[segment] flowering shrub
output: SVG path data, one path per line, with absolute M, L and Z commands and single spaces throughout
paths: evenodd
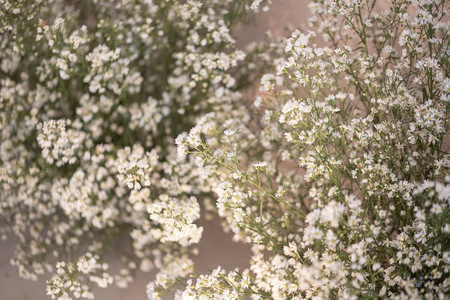
M 217 211 L 226 221 L 226 227 L 234 232 L 235 239 L 252 245 L 251 267 L 243 271 L 224 272 L 220 267 L 208 275 L 201 275 L 186 282 L 187 287 L 176 295 L 180 299 L 240 299 L 247 295 L 254 299 L 366 299 L 383 298 L 406 299 L 443 299 L 449 296 L 450 275 L 449 212 L 450 192 L 449 127 L 450 105 L 448 1 L 335 1 L 321 0 L 310 3 L 312 14 L 309 31 L 295 30 L 285 44 L 285 55 L 276 64 L 276 73 L 264 75 L 261 80 L 261 93 L 248 110 L 240 104 L 233 110 L 216 110 L 206 115 L 188 132 L 177 138 L 179 155 L 195 156 L 199 166 L 215 180 L 211 186 L 217 196 Z M 161 288 L 152 284 L 147 288 L 150 295 Z M 163 280 L 159 284 L 164 287 L 173 281 Z
M 245 54 L 235 47 L 230 28 L 249 7 L 256 9 L 261 3 L 241 1 L 151 1 L 73 1 L 53 0 L 21 1 L 1 1 L 0 14 L 0 219 L 3 237 L 11 231 L 20 240 L 11 263 L 17 266 L 22 277 L 32 279 L 47 271 L 53 274 L 46 291 L 52 298 L 65 299 L 76 297 L 92 298 L 91 283 L 105 287 L 113 282 L 125 288 L 137 268 L 147 271 L 156 266 L 161 272 L 160 277 L 173 278 L 186 275 L 193 266 L 189 255 L 202 235 L 202 228 L 194 224 L 201 214 L 197 197 L 209 179 L 201 170 L 193 168 L 194 160 L 177 158 L 174 139 L 180 132 L 192 127 L 196 118 L 214 109 L 227 110 L 239 97 L 238 89 L 248 84 L 264 63 L 244 63 Z M 109 273 L 105 256 L 111 248 L 119 248 L 123 258 L 122 268 L 117 275 Z M 248 57 L 259 57 L 260 47 L 255 47 Z
M 159 271 L 154 282 L 148 284 L 147 295 L 155 300 L 166 290 L 181 287 L 175 297 L 181 299 L 271 299 L 444 298 L 449 295 L 450 241 L 449 206 L 450 199 L 449 120 L 450 93 L 448 4 L 444 1 L 313 1 L 309 30 L 295 30 L 289 39 L 254 47 L 247 56 L 236 48 L 229 29 L 249 9 L 265 8 L 270 1 L 151 1 L 103 1 L 1 1 L 0 16 L 0 217 L 4 238 L 11 230 L 20 240 L 12 260 L 23 278 L 34 279 L 46 271 L 52 274 L 46 290 L 53 299 L 92 298 L 91 284 L 127 286 L 137 268 L 146 271 L 156 267 Z M 203 231 L 195 222 L 201 215 L 199 200 L 212 192 L 225 229 L 233 231 L 235 240 L 253 245 L 249 270 L 227 272 L 218 267 L 208 275 L 195 275 L 190 256 Z M 276 71 L 261 77 L 261 92 L 250 108 L 240 92 L 254 81 L 266 64 L 274 64 Z M 119 244 L 124 264 L 117 275 L 109 272 L 106 254 Z M 270 57 L 282 47 L 286 51 L 274 60 Z

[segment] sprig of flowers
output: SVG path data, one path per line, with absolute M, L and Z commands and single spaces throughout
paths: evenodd
M 254 108 L 240 107 L 232 111 L 217 111 L 200 120 L 190 132 L 178 137 L 179 151 L 197 156 L 216 179 L 217 209 L 235 235 L 235 239 L 252 244 L 253 255 L 250 268 L 243 272 L 251 277 L 245 288 L 235 282 L 233 274 L 214 273 L 205 285 L 202 274 L 195 285 L 191 282 L 181 295 L 197 299 L 229 296 L 238 300 L 248 293 L 254 299 L 405 298 L 444 299 L 449 292 L 449 254 L 448 233 L 450 161 L 448 149 L 449 113 L 448 92 L 442 88 L 448 81 L 448 58 L 449 26 L 443 19 L 449 12 L 445 2 L 396 1 L 385 4 L 375 1 L 312 1 L 311 31 L 295 30 L 285 44 L 285 55 L 276 65 L 276 73 L 264 75 L 261 80 L 261 94 L 256 99 Z M 319 33 L 326 44 L 320 47 L 315 43 Z

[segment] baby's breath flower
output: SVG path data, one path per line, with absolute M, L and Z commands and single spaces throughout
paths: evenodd
M 21 277 L 36 280 L 38 276 L 48 271 L 51 278 L 47 285 L 47 293 L 54 299 L 93 298 L 92 284 L 104 288 L 114 282 L 120 287 L 128 286 L 138 265 L 145 272 L 154 267 L 160 272 L 155 282 L 167 288 L 192 271 L 190 256 L 196 250 L 191 246 L 199 242 L 203 229 L 195 223 L 200 217 L 199 193 L 211 194 L 211 176 L 215 170 L 206 156 L 195 160 L 185 156 L 192 148 L 215 142 L 203 139 L 204 134 L 215 130 L 212 111 L 230 107 L 242 97 L 238 87 L 246 86 L 260 74 L 270 59 L 263 54 L 260 46 L 248 51 L 250 57 L 261 57 L 252 63 L 245 53 L 237 48 L 231 30 L 254 1 L 214 1 L 206 4 L 201 1 L 89 1 L 80 5 L 62 1 L 3 1 L 0 10 L 0 151 L 0 236 L 15 234 L 19 242 L 11 262 L 18 268 Z M 130 244 L 120 250 L 123 263 L 116 275 L 107 271 L 107 255 L 118 238 L 126 240 L 128 235 Z M 172 142 L 180 133 L 191 128 L 197 120 L 203 125 Z M 160 292 L 157 286 L 149 284 L 150 297 L 156 297 Z M 238 129 L 229 127 L 230 139 Z M 271 1 L 259 1 L 263 7 Z
M 448 154 L 444 145 L 448 144 L 448 130 L 447 79 L 444 75 L 449 55 L 438 44 L 448 43 L 447 29 L 440 31 L 426 28 L 449 28 L 437 17 L 447 14 L 443 6 L 433 5 L 426 1 L 402 1 L 388 4 L 389 8 L 350 1 L 313 1 L 310 6 L 313 16 L 310 20 L 311 32 L 296 30 L 284 44 L 285 56 L 274 61 L 277 74 L 269 73 L 261 77 L 260 92 L 253 106 L 215 112 L 213 131 L 201 130 L 203 145 L 193 155 L 207 159 L 214 170 L 217 210 L 225 221 L 225 228 L 234 232 L 234 239 L 253 245 L 253 255 L 250 267 L 251 280 L 243 285 L 236 284 L 233 274 L 199 275 L 197 283 L 190 282 L 184 292 L 180 293 L 183 297 L 219 297 L 237 294 L 250 294 L 253 299 L 356 298 L 444 298 L 448 292 L 448 283 L 444 278 L 448 271 L 448 199 L 450 194 L 446 175 L 449 171 Z M 321 47 L 314 43 L 316 34 L 321 34 L 325 42 Z M 416 7 L 415 11 L 408 10 L 412 2 Z M 239 119 L 239 125 L 226 121 Z M 397 24 L 393 32 L 390 24 Z

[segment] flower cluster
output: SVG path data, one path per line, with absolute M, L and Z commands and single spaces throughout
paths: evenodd
M 153 166 L 157 165 L 158 161 L 158 157 L 156 149 L 146 154 L 144 148 L 138 144 L 133 146 L 133 148 L 127 147 L 118 151 L 116 163 L 119 180 L 126 182 L 128 188 L 133 189 L 140 190 L 142 186 L 149 187 L 151 184 L 150 175 L 152 172 Z
M 46 121 L 37 125 L 37 129 L 42 132 L 37 136 L 37 140 L 42 150 L 42 155 L 46 160 L 50 164 L 54 163 L 58 166 L 68 163 L 69 164 L 75 164 L 78 155 L 77 151 L 83 143 L 85 135 L 82 131 L 76 130 L 77 124 L 73 124 L 75 129 L 66 130 L 66 124 L 70 126 L 70 120 L 61 120 L 52 120 Z
M 217 210 L 224 219 L 226 228 L 234 231 L 235 239 L 252 245 L 253 256 L 248 271 L 227 273 L 217 270 L 210 275 L 200 275 L 195 283 L 191 280 L 179 298 L 200 299 L 240 299 L 247 295 L 254 299 L 349 299 L 372 298 L 415 299 L 445 299 L 449 293 L 449 226 L 450 182 L 449 129 L 450 105 L 448 98 L 449 43 L 448 6 L 444 1 L 404 1 L 384 3 L 373 1 L 311 1 L 310 31 L 295 30 L 285 44 L 285 56 L 275 61 L 276 72 L 261 76 L 260 92 L 252 107 L 237 107 L 231 111 L 216 110 L 200 120 L 189 133 L 180 135 L 178 141 L 180 153 L 192 153 L 213 176 Z
M 182 131 L 192 127 L 197 118 L 217 107 L 224 109 L 239 99 L 239 88 L 248 84 L 268 60 L 248 65 L 245 52 L 237 49 L 230 33 L 232 27 L 251 6 L 251 1 L 214 1 L 210 3 L 195 0 L 183 1 L 99 1 L 95 0 L 70 2 L 59 0 L 30 1 L 26 0 L 12 1 L 4 0 L 0 8 L 0 228 L 3 237 L 13 233 L 19 240 L 12 262 L 17 266 L 22 277 L 32 279 L 45 272 L 53 274 L 48 284 L 48 294 L 57 299 L 92 298 L 91 283 L 104 288 L 113 282 L 122 287 L 126 287 L 137 267 L 146 272 L 154 267 L 160 271 L 158 278 L 173 278 L 186 275 L 192 264 L 190 256 L 201 237 L 202 228 L 194 223 L 200 218 L 199 192 L 209 192 L 208 178 L 190 157 L 177 157 L 174 139 Z M 107 253 L 118 240 L 122 241 L 123 266 L 118 274 L 110 274 L 105 259 Z M 263 49 L 257 45 L 248 51 L 250 57 L 259 57 Z
M 97 283 L 99 287 L 105 287 L 113 282 L 113 278 L 109 274 L 105 272 L 108 268 L 107 264 L 100 265 L 99 261 L 99 257 L 89 252 L 79 258 L 76 262 L 69 264 L 63 261 L 56 264 L 56 273 L 53 278 L 49 283 L 47 287 L 47 294 L 51 296 L 52 300 L 58 297 L 58 299 L 71 299 L 68 293 L 70 291 L 77 298 L 83 297 L 81 298 L 93 299 L 94 295 L 90 291 L 89 286 L 79 281 L 74 281 L 72 277 L 81 278 L 75 274 L 78 272 L 89 276 L 89 280 Z

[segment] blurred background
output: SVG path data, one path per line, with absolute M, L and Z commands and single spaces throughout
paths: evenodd
M 243 49 L 249 42 L 262 40 L 267 30 L 271 30 L 273 36 L 289 35 L 288 26 L 307 26 L 307 19 L 309 14 L 308 1 L 304 0 L 275 0 L 269 12 L 263 12 L 250 16 L 248 23 L 236 26 L 234 33 L 239 48 Z M 200 272 L 207 273 L 219 266 L 228 271 L 232 270 L 237 267 L 241 270 L 249 266 L 248 260 L 251 254 L 249 247 L 232 241 L 232 234 L 225 234 L 220 225 L 220 221 L 217 217 L 210 220 L 200 220 L 198 224 L 204 227 L 203 237 L 198 247 L 199 253 L 194 260 Z M 0 300 L 38 300 L 51 299 L 46 294 L 46 281 L 48 277 L 42 276 L 38 281 L 34 282 L 19 278 L 17 269 L 9 264 L 9 260 L 14 250 L 14 239 L 9 239 L 4 242 L 0 242 Z M 127 289 L 121 289 L 113 285 L 105 289 L 94 289 L 95 299 L 102 300 L 119 300 L 123 299 L 144 300 L 148 299 L 146 295 L 146 284 L 155 277 L 155 272 L 145 273 L 139 272 L 134 280 Z M 170 295 L 164 299 L 172 299 Z M 114 269 L 114 263 L 111 267 Z

